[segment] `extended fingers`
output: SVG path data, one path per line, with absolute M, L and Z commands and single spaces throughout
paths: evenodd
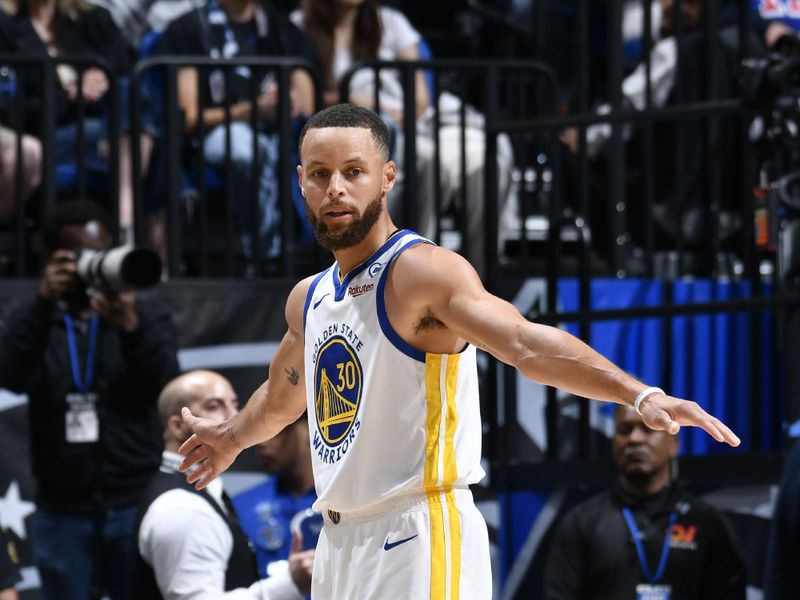
M 740 445 L 740 439 L 734 434 L 732 430 L 721 421 L 704 410 L 695 402 L 686 402 L 684 406 L 689 408 L 681 419 L 684 424 L 697 426 L 701 428 L 717 441 L 726 443 L 734 447 Z
M 740 446 L 741 440 L 735 435 L 731 429 L 715 417 L 709 415 L 706 421 L 708 427 L 704 426 L 702 427 L 711 434 L 717 441 L 726 443 L 734 447 Z M 709 430 L 710 427 L 716 432 L 716 435 Z

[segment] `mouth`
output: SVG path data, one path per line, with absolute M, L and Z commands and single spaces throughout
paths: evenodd
M 330 209 L 325 211 L 322 216 L 327 221 L 335 223 L 338 222 L 343 222 L 352 219 L 353 215 L 351 211 L 344 209 L 338 208 L 340 209 Z
M 648 459 L 648 452 L 645 450 L 636 448 L 625 451 L 622 457 L 622 462 L 629 464 L 636 464 L 646 462 Z

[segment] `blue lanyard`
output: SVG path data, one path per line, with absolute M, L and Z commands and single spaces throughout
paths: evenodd
M 643 545 L 639 537 L 639 531 L 634 520 L 629 508 L 625 507 L 622 511 L 628 527 L 632 536 L 642 571 L 649 583 L 654 584 L 661 580 L 664 574 L 669 556 L 672 527 L 677 520 L 677 516 L 675 512 L 670 513 L 669 521 L 667 526 L 661 555 L 656 574 L 652 575 L 648 564 Z
M 65 313 L 64 318 L 67 333 L 71 366 L 73 379 L 77 391 L 84 393 L 88 393 L 91 387 L 93 376 L 97 334 L 99 319 L 97 315 L 93 315 L 90 322 L 90 325 L 85 368 L 85 377 L 81 376 L 75 332 L 73 319 L 71 315 Z

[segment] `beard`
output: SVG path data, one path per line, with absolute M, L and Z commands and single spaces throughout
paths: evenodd
M 306 200 L 305 204 L 306 214 L 314 232 L 315 237 L 318 243 L 327 250 L 334 251 L 352 247 L 364 240 L 382 213 L 383 207 L 383 193 L 382 193 L 369 203 L 362 215 L 358 217 L 354 216 L 353 221 L 347 226 L 341 229 L 332 230 L 320 219 L 315 216 L 310 209 Z

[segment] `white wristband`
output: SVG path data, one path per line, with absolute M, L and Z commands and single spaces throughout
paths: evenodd
M 650 396 L 657 393 L 664 394 L 666 393 L 660 388 L 656 387 L 647 387 L 640 392 L 636 397 L 634 401 L 633 406 L 636 412 L 641 416 L 640 408 L 643 401 Z

